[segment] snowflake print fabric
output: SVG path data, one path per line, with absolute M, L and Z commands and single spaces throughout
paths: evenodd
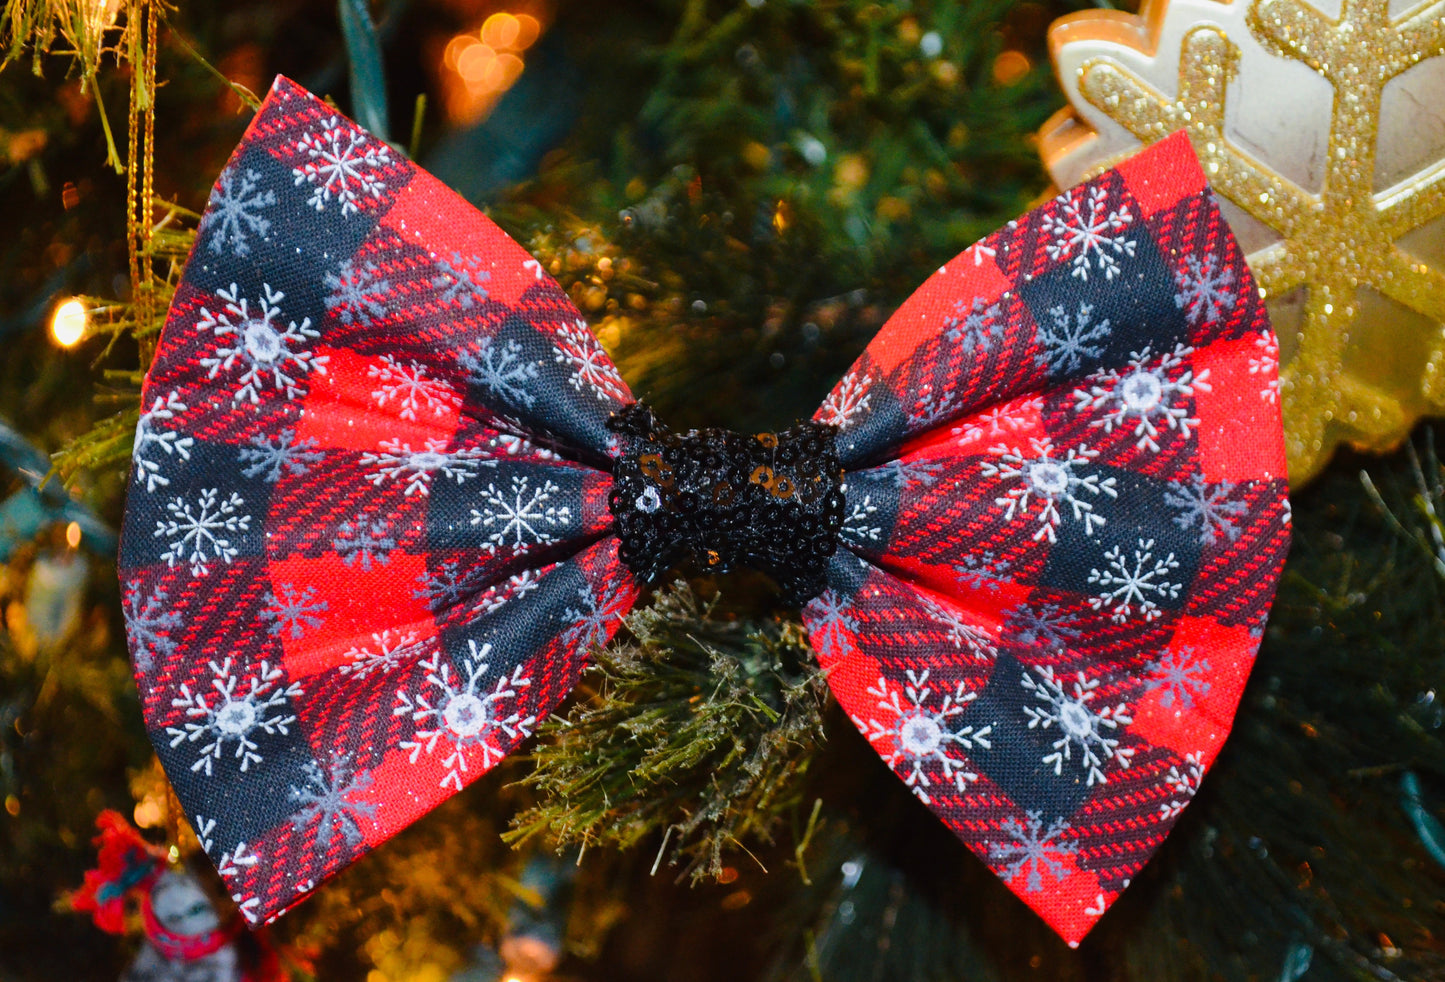
M 612 425 L 640 406 L 578 310 L 533 258 L 431 176 L 294 84 L 279 78 L 215 187 L 145 383 L 120 560 L 126 628 L 148 728 L 175 790 L 248 923 L 264 923 L 513 753 L 575 685 L 590 652 L 609 641 L 643 586 L 616 538 L 613 465 L 635 451 Z M 1239 699 L 1289 539 L 1275 388 L 1278 350 L 1248 271 L 1184 139 L 1171 139 L 1001 229 L 940 269 L 894 316 L 817 410 L 834 475 L 836 548 L 802 615 L 840 705 L 901 782 L 1068 941 L 1081 938 L 1153 853 L 1206 777 Z M 765 466 L 768 493 L 782 499 L 805 491 Z M 664 509 L 664 488 L 651 486 L 626 507 Z M 670 479 L 656 460 L 642 471 Z
M 279 79 L 215 188 L 147 379 L 120 560 L 127 636 L 152 738 L 180 798 L 248 921 L 262 923 L 486 771 L 523 741 L 574 685 L 589 652 L 612 637 L 639 589 L 607 537 L 608 415 L 632 399 L 615 368 L 562 290 L 495 226 L 388 147 L 289 82 Z
M 1199 788 L 1226 735 L 1250 668 L 1289 539 L 1284 458 L 1276 393 L 1277 345 L 1252 278 L 1184 139 L 1172 138 L 1008 225 L 939 269 L 890 319 L 814 417 L 836 423 L 845 472 L 847 518 L 825 590 L 803 612 L 834 694 L 874 749 L 983 862 L 1069 942 L 1080 940 L 1147 861 Z

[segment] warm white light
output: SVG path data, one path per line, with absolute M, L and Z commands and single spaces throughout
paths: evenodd
M 57 306 L 52 317 L 51 328 L 52 334 L 57 343 L 63 347 L 71 347 L 78 343 L 84 335 L 87 323 L 86 311 L 82 303 L 76 299 L 69 299 Z
M 81 528 L 78 523 L 72 521 L 67 525 L 65 533 L 66 541 L 70 548 L 74 549 L 78 547 L 80 543 L 82 535 Z

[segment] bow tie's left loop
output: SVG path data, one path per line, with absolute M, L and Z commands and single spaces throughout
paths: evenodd
M 632 397 L 566 294 L 521 247 L 443 185 L 299 87 L 279 79 L 215 187 L 147 378 L 120 558 L 129 641 L 150 735 L 187 814 L 248 921 L 271 919 L 340 869 L 481 775 L 519 745 L 572 688 L 592 647 L 608 640 L 637 595 L 637 583 L 618 559 L 607 503 L 611 413 Z

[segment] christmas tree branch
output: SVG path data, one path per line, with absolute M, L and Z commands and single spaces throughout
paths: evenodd
M 776 823 L 799 803 L 801 781 L 822 739 L 821 707 L 825 688 L 798 625 L 786 622 L 755 626 L 721 618 L 680 582 L 626 619 L 633 638 L 596 653 L 596 664 L 584 681 L 584 694 L 566 716 L 547 723 L 532 758 L 535 770 L 522 782 L 540 791 L 542 800 L 516 818 L 507 839 L 516 844 L 544 834 L 560 846 L 602 844 L 630 848 L 649 836 L 662 836 L 659 856 L 696 880 L 722 872 L 724 852 L 750 841 L 769 842 Z

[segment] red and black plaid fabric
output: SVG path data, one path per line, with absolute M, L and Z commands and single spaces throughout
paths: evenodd
M 607 420 L 633 398 L 578 312 L 535 260 L 435 179 L 292 83 L 279 79 L 215 187 L 144 390 L 120 561 L 129 639 L 150 733 L 183 806 L 249 922 L 273 919 L 331 875 L 469 783 L 518 746 L 573 687 L 591 647 L 609 640 L 640 589 L 618 556 L 607 500 L 618 443 Z M 1242 257 L 1183 138 L 1172 138 L 973 245 L 906 301 L 816 415 L 838 426 L 848 513 L 827 588 L 803 613 L 838 699 L 899 777 L 1068 940 L 1077 942 L 1164 838 L 1226 737 L 1289 542 L 1274 338 Z

